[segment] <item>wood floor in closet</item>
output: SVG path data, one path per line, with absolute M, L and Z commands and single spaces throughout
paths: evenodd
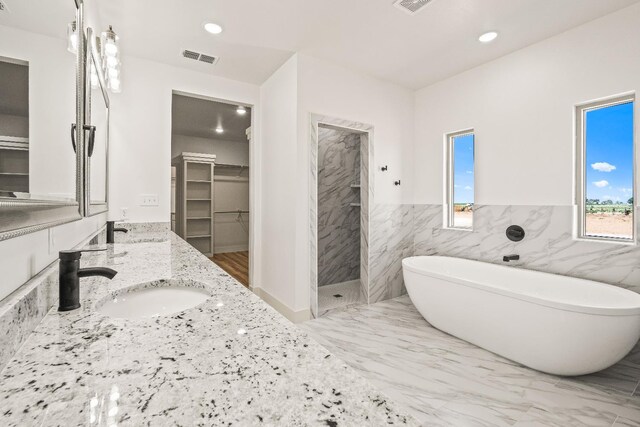
M 216 254 L 210 259 L 247 288 L 249 285 L 249 253 L 245 251 L 243 252 L 236 252 Z

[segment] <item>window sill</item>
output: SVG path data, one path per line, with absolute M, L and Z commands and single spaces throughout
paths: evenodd
M 448 230 L 466 232 L 472 232 L 474 231 L 473 228 L 468 228 L 450 227 L 444 227 L 441 229 L 446 230 Z
M 607 244 L 611 245 L 630 246 L 637 246 L 638 244 L 636 240 L 620 240 L 603 238 L 593 237 L 574 237 L 573 240 L 578 242 L 599 243 Z

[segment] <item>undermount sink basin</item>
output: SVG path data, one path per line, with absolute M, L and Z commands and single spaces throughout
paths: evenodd
M 111 295 L 97 304 L 97 312 L 110 317 L 131 319 L 164 316 L 178 313 L 197 306 L 209 299 L 211 295 L 206 290 L 203 285 L 192 282 L 173 280 L 161 280 L 163 281 L 150 282 L 137 285 L 122 290 Z

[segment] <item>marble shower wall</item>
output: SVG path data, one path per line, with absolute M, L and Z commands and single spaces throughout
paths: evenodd
M 640 246 L 592 241 L 578 241 L 573 239 L 573 206 L 564 206 L 476 205 L 474 215 L 474 231 L 451 230 L 442 228 L 442 205 L 414 205 L 415 220 L 414 255 L 443 255 L 478 260 L 503 265 L 502 256 L 509 254 L 520 254 L 520 261 L 510 262 L 508 266 L 519 267 L 604 282 L 640 292 Z M 526 233 L 525 239 L 520 242 L 512 242 L 506 238 L 505 231 L 510 224 L 522 225 Z
M 360 279 L 360 208 L 351 205 L 360 203 L 360 188 L 351 187 L 351 184 L 360 184 L 360 146 L 361 136 L 356 133 L 319 126 L 318 163 L 318 188 L 317 192 L 318 214 L 318 287 Z

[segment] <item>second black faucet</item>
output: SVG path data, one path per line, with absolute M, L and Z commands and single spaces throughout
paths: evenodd
M 107 221 L 107 233 L 106 231 L 107 244 L 110 244 L 115 243 L 114 233 L 117 232 L 122 232 L 126 233 L 129 231 L 125 228 L 119 227 L 115 227 L 115 221 Z

